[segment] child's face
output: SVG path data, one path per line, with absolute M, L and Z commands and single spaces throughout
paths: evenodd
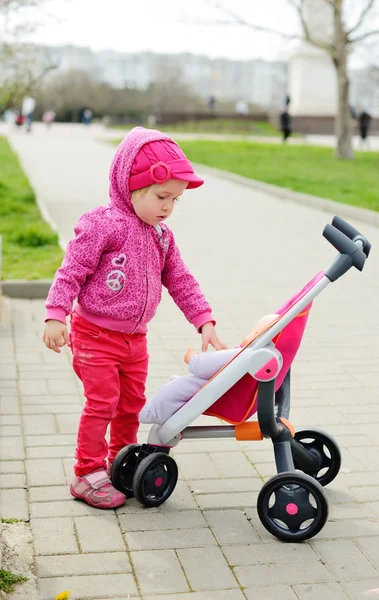
M 179 197 L 187 187 L 188 183 L 180 180 L 172 179 L 161 185 L 155 184 L 143 189 L 132 193 L 132 204 L 137 215 L 141 220 L 150 225 L 154 226 L 168 218 L 173 211 L 175 203 Z

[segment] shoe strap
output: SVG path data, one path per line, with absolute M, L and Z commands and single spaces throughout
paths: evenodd
M 93 489 L 99 489 L 105 485 L 106 484 L 110 484 L 111 482 L 105 470 L 101 470 L 89 474 L 83 477 L 84 480 L 90 484 Z

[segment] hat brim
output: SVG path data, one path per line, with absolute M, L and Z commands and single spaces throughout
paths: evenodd
M 199 187 L 204 184 L 204 180 L 203 180 L 194 173 L 190 173 L 186 172 L 188 173 L 174 173 L 170 176 L 174 179 L 176 179 L 184 181 L 188 181 L 188 185 L 186 189 L 193 189 Z

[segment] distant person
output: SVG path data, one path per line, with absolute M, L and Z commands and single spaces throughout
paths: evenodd
M 83 111 L 82 122 L 86 125 L 90 125 L 92 120 L 93 113 L 91 109 L 87 108 Z
M 286 143 L 292 132 L 291 123 L 291 118 L 288 111 L 288 110 L 287 106 L 282 113 L 280 115 L 280 120 L 281 130 L 283 134 L 283 143 Z
M 214 96 L 212 94 L 208 99 L 208 108 L 209 112 L 213 115 L 215 114 L 215 106 L 216 100 Z
M 368 139 L 368 133 L 372 118 L 370 114 L 363 110 L 359 115 L 358 119 L 359 131 L 361 139 L 361 143 L 362 147 L 365 143 L 369 144 Z
M 50 129 L 55 119 L 56 115 L 56 113 L 52 110 L 48 110 L 43 113 L 42 120 L 46 125 L 48 130 L 49 129 Z
M 237 114 L 243 115 L 244 116 L 248 115 L 249 111 L 248 105 L 246 101 L 244 100 L 238 100 L 236 103 L 236 107 L 235 109 Z
M 17 127 L 21 127 L 24 124 L 25 118 L 21 113 L 19 113 L 16 115 L 15 124 Z
M 22 106 L 21 113 L 24 116 L 24 120 L 26 124 L 26 128 L 27 132 L 31 132 L 32 128 L 32 125 L 34 114 L 36 103 L 35 99 L 27 95 L 23 100 Z

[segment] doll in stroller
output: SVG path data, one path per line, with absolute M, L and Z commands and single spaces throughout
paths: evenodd
M 361 271 L 369 254 L 371 246 L 367 239 L 348 223 L 339 217 L 334 217 L 333 221 L 324 228 L 323 235 L 338 251 L 338 255 L 328 269 L 319 273 L 251 335 L 227 357 L 220 352 L 198 355 L 197 383 L 188 397 L 180 396 L 182 384 L 180 378 L 163 387 L 164 393 L 153 398 L 156 405 L 153 421 L 146 444 L 132 444 L 119 451 L 112 465 L 111 476 L 113 485 L 129 497 L 134 497 L 146 507 L 158 506 L 167 500 L 174 491 L 178 477 L 178 468 L 169 450 L 183 439 L 216 438 L 234 437 L 238 440 L 258 441 L 269 437 L 273 444 L 277 474 L 264 483 L 257 500 L 257 511 L 262 524 L 271 534 L 284 541 L 299 542 L 314 537 L 324 526 L 328 517 L 328 498 L 323 488 L 337 477 L 341 463 L 341 454 L 337 443 L 327 432 L 311 429 L 296 432 L 289 419 L 290 407 L 290 368 L 300 345 L 313 301 L 319 293 L 353 267 Z M 192 422 L 202 414 L 215 416 L 225 421 L 228 425 L 190 426 Z M 165 398 L 169 400 L 166 407 Z

